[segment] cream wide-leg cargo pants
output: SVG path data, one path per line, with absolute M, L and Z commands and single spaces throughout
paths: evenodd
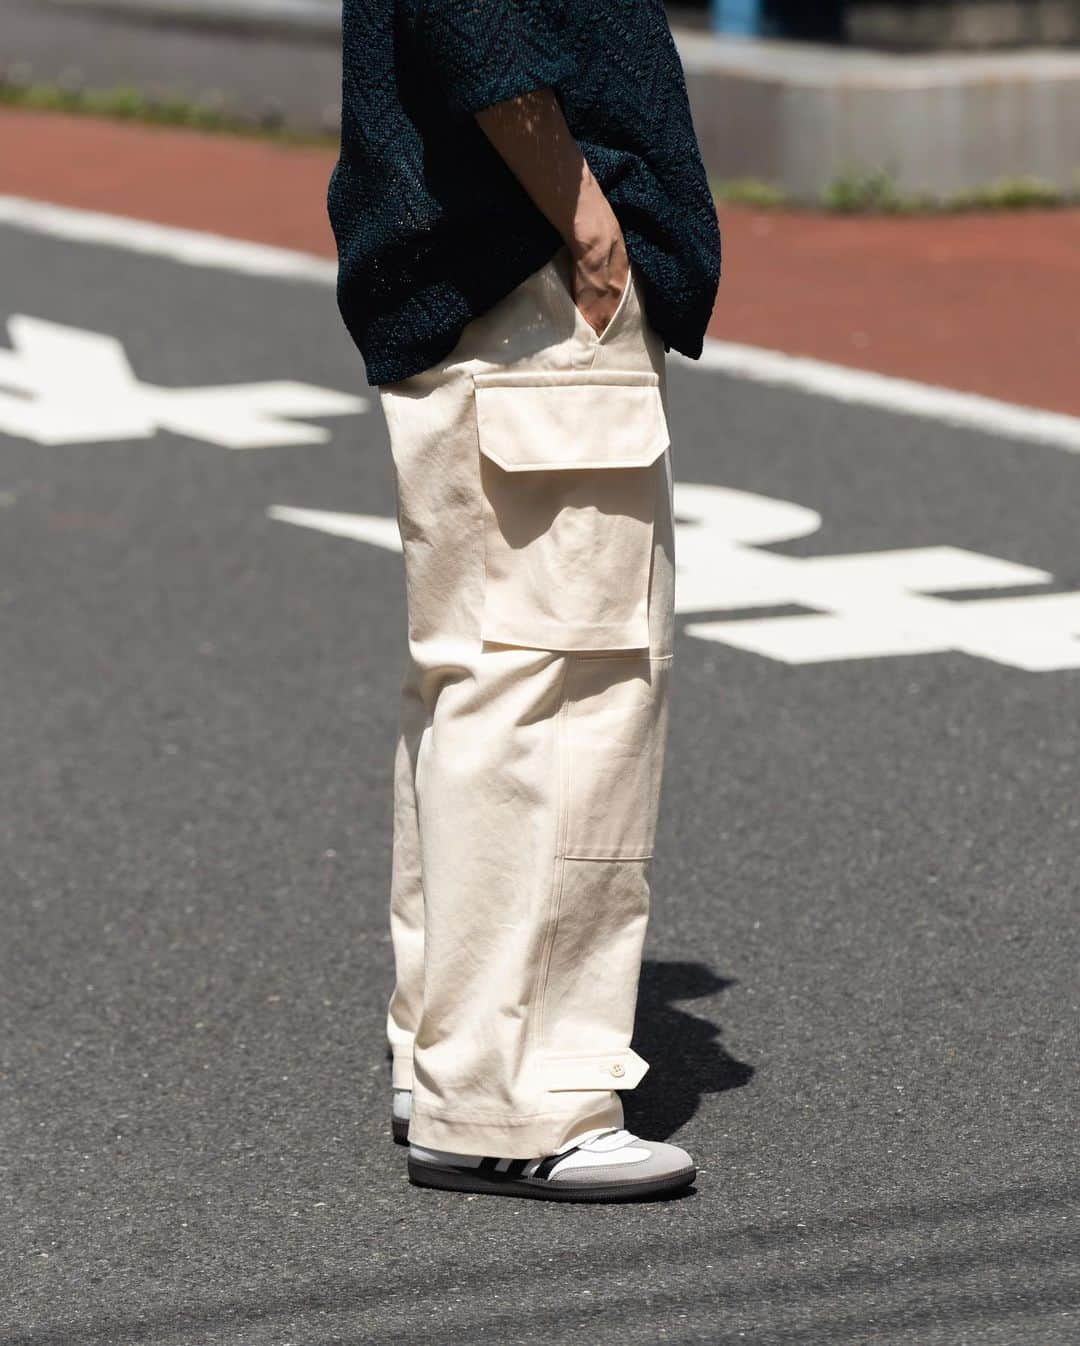
M 565 248 L 469 326 L 447 359 L 415 376 L 380 388 L 396 473 L 399 522 L 405 557 L 410 652 L 396 759 L 391 924 L 397 978 L 387 1017 L 395 1087 L 413 1089 L 410 1141 L 430 1148 L 517 1159 L 549 1154 L 586 1128 L 622 1125 L 620 1090 L 635 1087 L 649 1067 L 630 1047 L 649 897 L 648 868 L 653 848 L 663 762 L 673 630 L 673 518 L 663 341 L 646 320 L 634 264 L 614 315 L 598 337 L 572 299 L 570 254 Z

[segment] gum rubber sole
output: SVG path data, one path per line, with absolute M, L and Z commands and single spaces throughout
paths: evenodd
M 413 1185 L 457 1192 L 513 1196 L 536 1199 L 575 1202 L 613 1202 L 641 1200 L 673 1194 L 688 1187 L 696 1178 L 696 1167 L 690 1167 L 662 1177 L 644 1181 L 595 1184 L 575 1183 L 560 1183 L 549 1180 L 534 1181 L 529 1179 L 493 1178 L 481 1174 L 476 1170 L 443 1168 L 409 1159 L 408 1176 Z

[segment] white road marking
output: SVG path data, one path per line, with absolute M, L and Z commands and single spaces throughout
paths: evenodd
M 700 361 L 691 361 L 674 352 L 672 357 L 682 366 L 709 368 L 736 377 L 894 413 L 934 420 L 987 434 L 1042 444 L 1080 454 L 1080 418 L 1005 402 L 982 396 L 739 344 L 708 339 Z
M 334 535 L 360 541 L 392 551 L 401 551 L 400 538 L 396 519 L 388 517 L 345 513 L 273 505 L 267 512 L 270 518 Z
M 718 371 L 733 376 L 897 414 L 947 423 L 989 435 L 1018 439 L 1080 454 L 1080 417 L 1050 412 L 913 381 L 876 374 L 756 347 L 708 339 L 701 360 L 693 361 L 672 352 L 672 360 L 683 368 Z M 227 270 L 245 274 L 334 285 L 337 267 L 333 261 L 297 251 L 233 239 L 213 234 L 56 205 L 0 194 L 0 222 L 49 236 L 120 248 L 189 265 Z
M 306 253 L 208 233 L 93 211 L 66 207 L 8 195 L 0 195 L 0 222 L 33 232 L 75 242 L 109 246 L 189 265 L 257 276 L 335 284 L 337 268 L 334 262 Z
M 150 438 L 161 429 L 231 449 L 328 443 L 331 433 L 323 427 L 299 423 L 293 418 L 335 416 L 365 412 L 368 399 L 296 381 L 282 381 L 171 389 L 138 381 L 121 343 L 113 337 L 18 314 L 8 321 L 11 350 L 0 350 L 0 431 L 46 445 L 56 445 Z
M 1080 592 L 958 601 L 931 595 L 1052 583 L 1055 577 L 1046 571 L 947 545 L 819 557 L 782 556 L 759 548 L 812 534 L 823 522 L 816 512 L 789 502 L 711 485 L 677 483 L 675 488 L 677 580 L 675 609 L 682 614 L 727 612 L 795 604 L 809 609 L 807 613 L 755 619 L 695 621 L 686 625 L 686 634 L 796 665 L 842 660 L 957 651 L 1029 672 L 1080 669 Z M 396 520 L 386 517 L 276 506 L 267 511 L 271 518 L 400 552 Z
M 791 605 L 807 608 L 806 614 L 687 623 L 686 634 L 796 665 L 842 660 L 957 651 L 1028 671 L 1080 669 L 1080 592 L 959 601 L 930 595 L 1053 583 L 1055 577 L 1046 571 L 947 545 L 835 556 L 793 557 L 760 550 L 761 546 L 800 538 L 816 530 L 801 507 L 725 488 L 677 483 L 676 608 L 680 613 L 723 612 Z

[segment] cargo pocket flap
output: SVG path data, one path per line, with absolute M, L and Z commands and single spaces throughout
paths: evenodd
M 548 1091 L 586 1091 L 632 1089 L 639 1083 L 649 1068 L 648 1063 L 631 1049 L 627 1048 L 609 1053 L 571 1054 L 546 1054 L 544 1058 L 545 1085 Z
M 505 471 L 558 470 L 647 467 L 663 453 L 670 443 L 658 376 L 654 371 L 590 370 L 481 373 L 474 376 L 479 450 Z

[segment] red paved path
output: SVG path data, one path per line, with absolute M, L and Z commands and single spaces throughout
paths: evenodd
M 726 264 L 711 335 L 1080 415 L 1080 214 L 1078 210 L 918 219 L 852 219 L 813 214 L 721 210 Z M 288 147 L 247 139 L 7 110 L 0 112 L 0 191 L 226 234 L 326 254 L 334 251 L 324 211 L 325 188 L 334 155 L 325 149 Z

